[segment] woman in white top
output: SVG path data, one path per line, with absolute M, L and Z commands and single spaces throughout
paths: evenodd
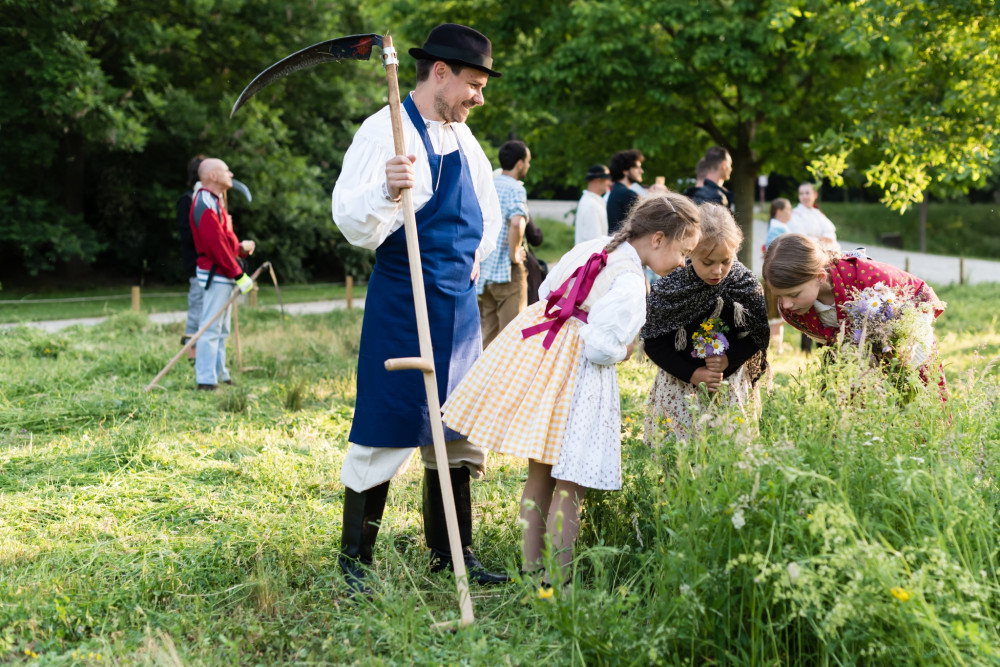
M 836 236 L 836 229 L 833 223 L 815 206 L 818 196 L 813 183 L 801 183 L 798 190 L 799 205 L 793 209 L 791 219 L 788 224 L 788 232 L 799 233 L 809 237 L 818 242 L 822 248 L 829 250 L 839 250 L 839 246 Z

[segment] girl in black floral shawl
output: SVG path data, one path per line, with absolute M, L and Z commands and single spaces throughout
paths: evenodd
M 700 206 L 702 238 L 685 265 L 655 283 L 647 299 L 647 319 L 641 333 L 646 354 L 659 368 L 650 396 L 645 426 L 646 443 L 653 444 L 662 439 L 663 429 L 668 429 L 682 437 L 686 436 L 696 418 L 705 411 L 705 404 L 696 398 L 700 384 L 714 397 L 713 404 L 721 401 L 738 405 L 748 423 L 755 424 L 759 414 L 760 393 L 757 382 L 767 370 L 766 350 L 769 342 L 769 327 L 762 287 L 751 271 L 735 258 L 743 239 L 742 233 L 727 208 L 708 202 Z M 703 324 L 713 318 L 722 325 L 728 345 L 723 354 L 701 358 L 695 351 L 694 333 L 704 330 Z

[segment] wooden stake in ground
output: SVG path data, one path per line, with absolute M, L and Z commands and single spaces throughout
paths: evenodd
M 154 378 L 144 389 L 145 392 L 149 392 L 156 386 L 158 382 L 195 343 L 208 328 L 225 312 L 226 308 L 234 302 L 240 293 L 239 287 L 234 287 L 230 296 L 225 305 L 218 311 L 213 316 L 200 330 L 193 335 L 181 349 Z M 270 266 L 270 262 L 265 262 L 249 277 L 255 281 L 260 273 L 263 269 Z
M 244 369 L 243 368 L 241 346 L 239 333 L 238 310 L 238 303 L 233 300 L 232 307 L 232 328 L 236 353 L 237 369 L 242 373 Z

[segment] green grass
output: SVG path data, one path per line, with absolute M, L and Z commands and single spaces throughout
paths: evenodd
M 416 665 L 465 664 L 987 665 L 1000 663 L 1000 582 L 997 578 L 1000 495 L 1000 376 L 987 362 L 1000 351 L 994 300 L 984 286 L 940 290 L 951 306 L 938 324 L 952 399 L 943 407 L 931 391 L 908 404 L 848 364 L 826 370 L 790 346 L 774 356 L 774 392 L 765 399 L 759 437 L 737 425 L 737 415 L 721 412 L 688 444 L 666 438 L 651 450 L 642 443 L 641 424 L 653 368 L 637 358 L 621 366 L 624 489 L 588 495 L 570 587 L 543 601 L 534 581 L 473 591 L 477 624 L 454 634 L 430 629 L 433 622 L 458 618 L 450 576 L 429 573 L 421 526 L 419 464 L 394 481 L 376 551 L 376 594 L 373 600 L 350 600 L 336 564 L 343 492 L 339 478 L 354 401 L 354 374 L 361 317 L 358 311 L 285 319 L 271 310 L 240 313 L 246 373 L 234 373 L 237 386 L 210 395 L 195 391 L 192 367 L 181 363 L 148 395 L 141 389 L 174 353 L 181 326 L 155 327 L 142 315 L 121 312 L 102 325 L 48 334 L 23 326 L 0 334 L 0 661 L 45 664 L 305 664 Z M 488 477 L 473 484 L 476 552 L 488 567 L 516 571 L 520 549 L 515 507 L 526 474 L 523 460 L 491 457 Z
M 566 251 L 573 247 L 575 235 L 575 228 L 553 219 L 541 219 L 534 222 L 543 230 L 543 243 L 533 250 L 538 258 L 554 266 Z

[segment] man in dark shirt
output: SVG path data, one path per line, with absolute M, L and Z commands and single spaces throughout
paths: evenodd
M 639 199 L 639 194 L 632 189 L 632 185 L 641 183 L 643 172 L 641 164 L 644 159 L 643 154 L 637 148 L 614 153 L 609 162 L 609 170 L 614 184 L 610 192 L 607 202 L 608 226 L 608 233 L 613 236 L 621 227 L 628 215 Z
M 694 189 L 689 196 L 697 204 L 709 202 L 718 204 L 733 209 L 733 197 L 731 192 L 723 186 L 726 180 L 730 177 L 732 169 L 732 157 L 724 147 L 716 146 L 709 149 L 698 167 L 704 168 L 704 180 L 702 185 Z

